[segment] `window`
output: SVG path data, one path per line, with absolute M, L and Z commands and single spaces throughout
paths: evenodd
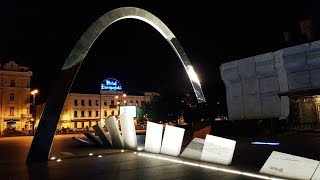
M 107 117 L 107 110 L 105 110 L 104 113 L 104 117 Z
M 99 112 L 97 110 L 95 113 L 96 118 L 97 117 L 99 116 Z
M 131 99 L 130 103 L 133 104 L 133 101 Z
M 139 105 L 138 101 L 136 101 L 136 105 Z
M 10 110 L 9 115 L 12 116 L 14 115 L 14 107 L 10 107 Z
M 84 100 L 81 100 L 81 105 L 84 106 L 85 106 Z
M 111 100 L 111 105 L 114 105 L 114 100 Z
M 92 101 L 90 99 L 88 102 L 89 106 L 92 106 Z
M 111 115 L 114 116 L 114 110 L 112 110 Z
M 10 81 L 10 86 L 13 87 L 15 87 L 15 81 L 13 80 Z
M 14 101 L 14 94 L 10 94 L 10 101 Z
M 81 117 L 84 117 L 84 111 L 81 111 Z
M 104 106 L 107 106 L 107 100 L 104 100 Z
M 92 115 L 92 111 L 89 111 L 89 117 L 93 116 Z
M 96 106 L 99 106 L 99 100 L 96 100 Z
M 76 98 L 74 101 L 74 105 L 77 106 L 78 106 L 78 100 Z
M 74 117 L 75 117 L 79 116 L 77 115 L 77 111 L 74 111 Z

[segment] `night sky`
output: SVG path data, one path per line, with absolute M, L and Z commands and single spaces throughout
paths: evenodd
M 291 31 L 295 38 L 299 32 L 299 21 L 306 18 L 314 20 L 316 33 L 318 40 L 318 26 L 320 18 L 319 8 L 320 3 L 316 1 L 301 1 L 297 2 L 289 1 L 238 1 L 175 1 L 176 5 L 170 5 L 170 1 L 145 1 L 141 0 L 131 1 L 110 0 L 70 1 L 26 1 L 0 0 L 0 61 L 5 62 L 11 59 L 24 66 L 28 66 L 33 72 L 31 87 L 40 89 L 39 101 L 45 101 L 49 94 L 53 83 L 69 54 L 78 40 L 89 26 L 102 15 L 115 8 L 126 6 L 135 6 L 151 12 L 165 23 L 175 35 L 183 47 L 200 78 L 205 95 L 209 104 L 218 101 L 225 101 L 225 88 L 220 76 L 219 67 L 222 63 L 272 51 L 283 48 L 283 31 Z M 154 29 L 150 25 L 138 20 L 128 19 L 114 23 L 103 32 L 92 47 L 83 64 L 75 81 L 71 92 L 98 93 L 101 81 L 106 78 L 113 77 L 119 80 L 127 92 L 140 91 L 153 91 L 178 93 L 192 87 L 177 56 L 165 39 Z

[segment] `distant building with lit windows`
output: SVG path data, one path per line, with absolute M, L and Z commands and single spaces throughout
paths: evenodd
M 25 130 L 25 131 L 30 130 L 30 119 L 33 117 L 30 113 L 30 78 L 32 74 L 28 67 L 21 66 L 13 61 L 11 61 L 5 64 L 0 64 L 0 130 L 1 134 L 5 129 L 14 129 L 22 131 Z
M 119 113 L 119 109 L 120 105 L 134 105 L 140 107 L 145 102 L 149 102 L 153 96 L 159 95 L 154 92 L 144 92 L 143 95 L 133 95 L 125 94 L 119 81 L 113 78 L 107 78 L 101 83 L 101 87 L 100 94 L 91 94 L 73 93 L 69 93 L 66 99 L 60 118 L 57 129 L 68 128 L 76 130 L 79 129 L 91 128 L 94 125 L 98 124 L 103 127 L 105 124 L 105 119 L 110 116 L 114 116 L 118 117 Z M 37 106 L 36 127 L 40 119 L 43 110 L 45 105 L 43 104 Z

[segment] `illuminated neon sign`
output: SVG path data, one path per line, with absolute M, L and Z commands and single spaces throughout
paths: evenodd
M 103 81 L 101 84 L 101 90 L 108 90 L 121 91 L 122 89 L 122 87 L 120 83 L 117 79 L 113 78 L 108 78 L 104 80 Z

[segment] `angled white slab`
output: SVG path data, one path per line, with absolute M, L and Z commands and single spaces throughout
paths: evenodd
M 319 180 L 320 178 L 320 169 L 319 164 L 311 179 L 312 180 Z
M 127 112 L 122 112 L 124 113 L 120 114 L 120 119 L 121 129 L 124 146 L 125 149 L 128 149 L 137 150 L 137 140 L 135 127 L 133 117 L 131 113 Z
M 184 135 L 185 129 L 177 127 L 166 125 L 164 135 L 160 152 L 163 154 L 165 154 L 173 156 L 179 156 L 181 149 L 183 139 Z
M 200 160 L 204 144 L 205 140 L 201 138 L 194 138 L 188 145 L 180 155 L 182 157 L 190 159 L 199 160 Z
M 119 127 L 115 117 L 114 116 L 110 116 L 110 117 L 106 119 L 106 125 L 108 129 L 109 134 L 110 134 L 112 146 L 113 148 L 122 149 L 124 147 L 123 142 L 123 140 L 119 130 Z
M 153 153 L 160 153 L 162 140 L 163 130 L 163 126 L 164 125 L 155 123 L 148 121 L 147 122 L 146 132 L 145 143 L 145 151 Z
M 220 137 L 207 134 L 206 136 L 204 145 L 200 160 L 204 161 L 209 162 L 226 165 L 230 165 L 232 160 L 235 148 L 236 143 L 237 142 L 233 140 Z
M 316 169 L 319 164 L 319 161 L 314 160 L 289 154 L 273 151 L 259 172 L 261 173 L 278 176 L 280 177 L 296 179 L 311 179 Z
M 85 144 L 94 145 L 94 143 L 90 142 L 80 138 L 76 137 L 73 137 L 71 138 L 81 143 Z
M 96 125 L 92 126 L 96 134 L 100 139 L 100 140 L 105 148 L 111 147 L 112 142 L 111 141 L 111 140 L 103 129 L 100 125 Z

